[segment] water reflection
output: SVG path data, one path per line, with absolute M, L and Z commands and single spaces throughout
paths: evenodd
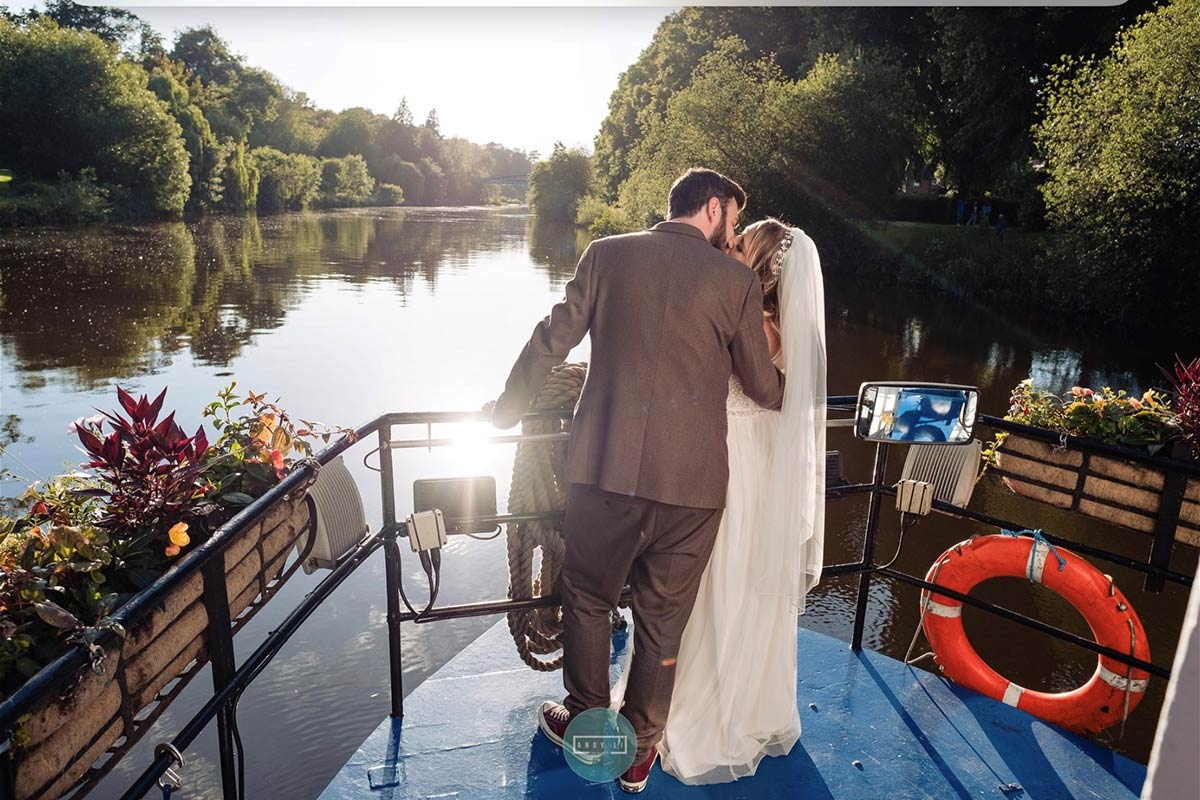
M 551 289 L 563 285 L 573 272 L 578 246 L 576 231 L 556 226 L 532 225 L 525 214 L 432 214 L 366 211 L 341 213 L 289 215 L 264 219 L 220 217 L 191 224 L 179 223 L 6 232 L 0 236 L 0 324 L 6 367 L 18 371 L 22 388 L 33 390 L 52 379 L 84 391 L 114 379 L 158 372 L 179 352 L 188 349 L 201 365 L 228 366 L 261 332 L 279 327 L 307 287 L 316 279 L 335 278 L 350 287 L 384 280 L 397 291 L 402 306 L 415 289 L 436 293 L 440 274 L 464 271 L 480 252 L 523 251 L 528 241 L 534 263 L 546 273 Z

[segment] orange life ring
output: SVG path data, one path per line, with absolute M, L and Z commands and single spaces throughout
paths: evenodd
M 1052 590 L 1074 605 L 1089 625 L 1097 643 L 1149 662 L 1149 642 L 1141 621 L 1123 593 L 1113 585 L 1112 580 L 1082 558 L 1062 548 L 1052 548 L 1064 563 L 1062 569 L 1050 546 L 1040 538 L 988 535 L 959 543 L 945 551 L 930 568 L 925 581 L 966 594 L 982 581 L 996 577 L 1027 578 Z M 969 643 L 961 621 L 962 602 L 947 596 L 922 591 L 922 626 L 945 676 L 968 688 L 1077 733 L 1094 733 L 1121 721 L 1144 697 L 1149 675 L 1100 654 L 1095 674 L 1083 686 L 1067 692 L 1047 693 L 1023 688 L 1003 677 L 986 664 Z

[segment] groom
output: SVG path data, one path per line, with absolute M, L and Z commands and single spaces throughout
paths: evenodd
M 490 418 L 497 427 L 508 428 L 519 422 L 549 373 L 590 331 L 591 363 L 571 426 L 566 475 L 571 485 L 563 526 L 566 552 L 561 578 L 564 622 L 564 704 L 547 701 L 540 710 L 540 729 L 560 746 L 569 721 L 584 710 L 609 707 L 610 615 L 628 578 L 633 590 L 634 650 L 623 713 L 637 733 L 637 756 L 619 783 L 627 792 L 640 792 L 647 782 L 670 705 L 678 649 L 719 526 L 727 488 L 726 399 L 731 373 L 739 377 L 746 395 L 769 409 L 781 407 L 784 378 L 771 362 L 762 322 L 762 288 L 755 273 L 724 253 L 747 195 L 734 181 L 710 169 L 691 169 L 673 184 L 668 201 L 669 219 L 647 231 L 595 240 L 585 251 L 561 301 L 537 327 L 515 363 Z

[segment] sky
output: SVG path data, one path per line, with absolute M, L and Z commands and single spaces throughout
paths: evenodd
M 390 115 L 404 96 L 419 123 L 436 106 L 443 134 L 548 153 L 556 141 L 590 149 L 619 77 L 650 41 L 669 8 L 313 8 L 151 7 L 120 3 L 142 17 L 170 42 L 177 30 L 210 23 L 250 65 L 267 69 L 292 89 L 305 92 L 316 105 L 337 111 L 357 105 Z M 0 0 L 12 10 L 42 5 L 18 0 Z

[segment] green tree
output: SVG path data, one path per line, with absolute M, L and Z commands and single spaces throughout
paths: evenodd
M 936 8 L 926 11 L 934 23 L 927 60 L 932 93 L 927 102 L 950 178 L 963 194 L 980 194 L 986 190 L 1010 192 L 1029 170 L 1034 153 L 1031 130 L 1047 78 L 1054 64 L 1064 55 L 1087 56 L 1107 48 L 1118 29 L 1152 6 L 1154 0 L 1132 0 L 1109 8 Z
M 253 212 L 257 207 L 260 178 L 260 173 L 247 152 L 246 141 L 237 143 L 227 161 L 222 177 L 224 191 L 223 205 L 226 209 L 238 213 Z
M 421 174 L 421 183 L 422 187 L 421 204 L 431 206 L 441 204 L 444 200 L 444 172 L 439 164 L 429 157 L 422 157 L 417 163 L 417 167 Z
M 320 145 L 318 152 L 322 156 L 335 158 L 355 154 L 363 156 L 374 155 L 374 139 L 377 126 L 375 116 L 367 108 L 348 108 L 340 114 Z
M 239 140 L 248 136 L 256 124 L 273 120 L 283 99 L 283 88 L 268 72 L 245 66 L 241 57 L 233 53 L 213 28 L 205 26 L 186 30 L 178 34 L 170 58 L 183 64 L 196 82 L 193 91 L 194 98 L 219 137 Z
M 422 204 L 424 200 L 424 176 L 417 164 L 404 160 L 400 155 L 387 155 L 383 160 L 375 174 L 380 182 L 398 186 L 403 190 L 403 194 L 407 202 L 411 204 Z
M 157 58 L 150 70 L 148 87 L 164 103 L 180 126 L 189 158 L 189 173 L 191 181 L 191 194 L 187 207 L 198 210 L 208 210 L 217 207 L 221 202 L 223 191 L 221 173 L 230 148 L 219 142 L 199 107 L 191 101 L 190 92 L 184 81 L 182 66 L 164 57 Z
M 61 27 L 94 33 L 105 41 L 118 46 L 127 46 L 151 33 L 149 26 L 135 14 L 124 9 L 77 3 L 72 0 L 46 0 L 42 10 L 32 9 L 22 13 L 10 15 L 15 22 L 31 22 L 41 19 L 49 19 Z
M 580 200 L 587 194 L 591 183 L 592 175 L 590 158 L 581 150 L 567 148 L 559 141 L 554 147 L 550 158 L 534 165 L 529 180 L 529 202 L 535 215 L 540 219 L 552 221 L 574 222 Z
M 321 183 L 321 167 L 318 159 L 302 154 L 287 154 L 264 146 L 251 151 L 249 155 L 260 174 L 258 189 L 258 210 L 270 212 L 305 209 L 318 197 Z
M 1084 306 L 1128 311 L 1143 317 L 1151 307 L 1173 319 L 1188 320 L 1196 330 L 1195 304 L 1200 298 L 1194 256 L 1200 249 L 1200 78 L 1200 0 L 1176 0 L 1122 32 L 1109 54 L 1100 59 L 1065 61 L 1053 72 L 1036 138 L 1046 159 L 1047 178 L 1043 190 L 1050 222 L 1064 233 L 1063 263 L 1079 265 L 1066 276 Z
M 368 202 L 375 188 L 375 182 L 368 170 L 366 162 L 361 155 L 354 154 L 339 158 L 326 159 L 322 162 L 320 185 L 320 197 L 323 204 L 341 207 L 362 205 Z
M 316 108 L 306 94 L 285 88 L 277 106 L 277 112 L 272 119 L 258 121 L 250 132 L 249 143 L 253 146 L 267 146 L 286 152 L 295 152 L 315 155 L 335 122 L 336 116 L 330 111 Z
M 50 178 L 63 171 L 73 174 L 91 166 L 118 208 L 156 212 L 181 212 L 189 194 L 188 158 L 179 125 L 147 87 L 147 75 L 139 65 L 119 60 L 114 48 L 94 34 L 62 28 L 45 18 L 20 26 L 0 19 L 0 134 L 0 161 L 29 176 Z M 69 98 L 69 102 L 47 102 L 48 98 Z
M 807 219 L 831 206 L 863 216 L 873 216 L 872 203 L 889 195 L 898 182 L 916 136 L 911 97 L 898 64 L 857 54 L 821 57 L 802 79 L 792 81 L 772 59 L 747 60 L 747 47 L 738 39 L 727 39 L 701 61 L 689 86 L 671 96 L 663 118 L 650 121 L 650 131 L 629 157 L 634 170 L 619 190 L 621 207 L 643 225 L 664 217 L 668 186 L 684 169 L 701 164 L 734 176 L 750 193 L 750 215 L 788 214 Z

